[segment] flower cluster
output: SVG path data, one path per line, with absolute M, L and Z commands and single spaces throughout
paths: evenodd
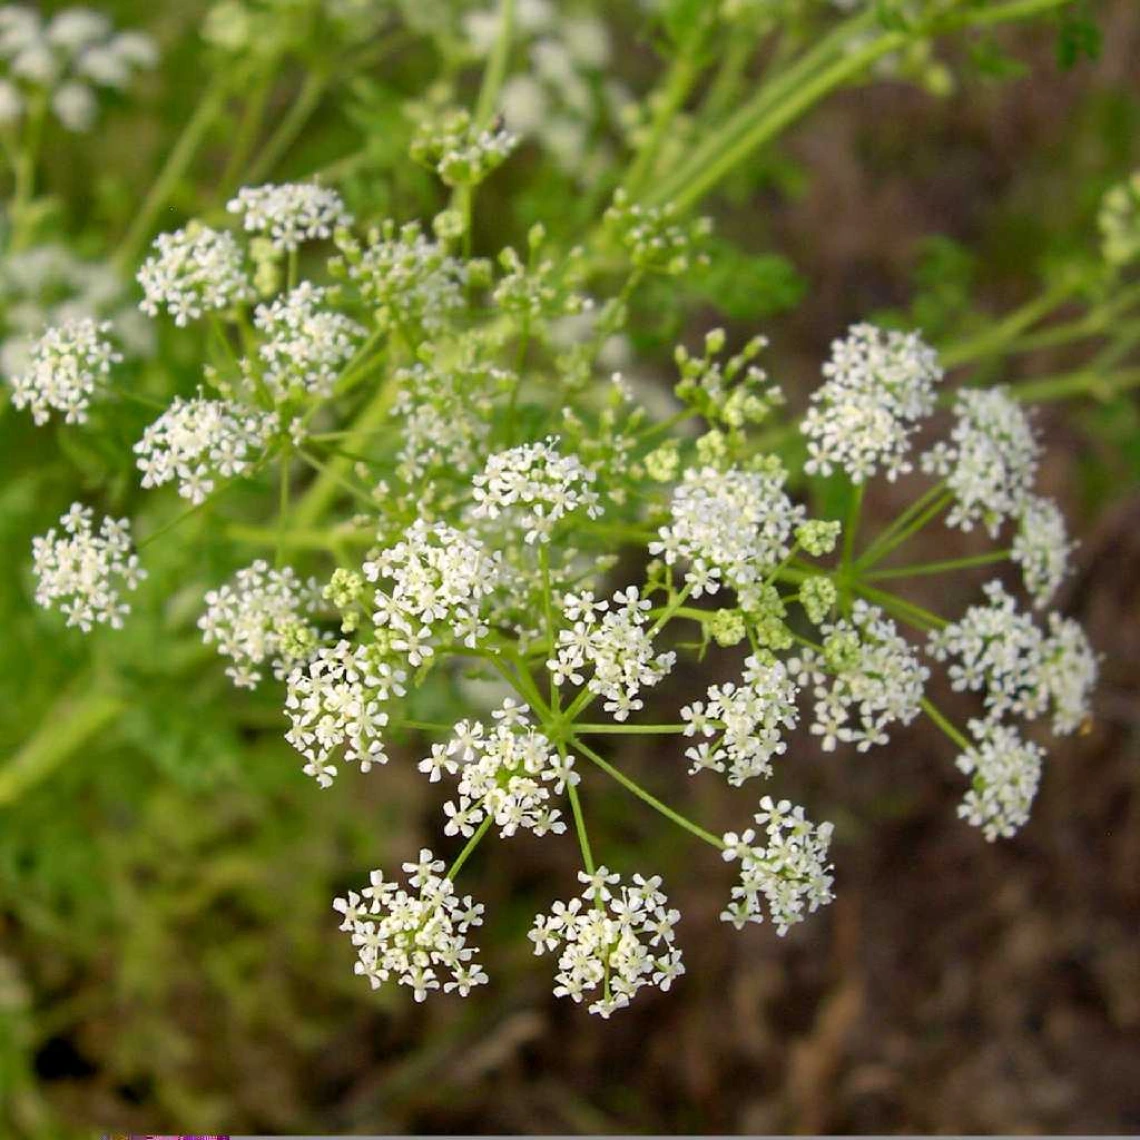
M 177 396 L 169 408 L 147 428 L 134 449 L 144 488 L 155 487 L 177 479 L 179 494 L 196 505 L 202 503 L 215 488 L 217 478 L 237 478 L 251 469 L 257 455 L 280 428 L 276 413 L 259 412 L 228 401 L 207 399 L 200 396 L 189 400 Z
M 697 701 L 681 709 L 686 737 L 701 735 L 704 739 L 686 749 L 685 756 L 691 760 L 690 774 L 709 769 L 726 775 L 729 785 L 740 786 L 749 778 L 772 775 L 772 758 L 785 752 L 787 746 L 782 732 L 796 728 L 799 717 L 796 701 L 799 690 L 783 663 L 751 656 L 746 659 L 741 685 L 732 682 L 708 687 L 707 702 Z
M 1031 807 L 1039 786 L 1044 752 L 1039 745 L 1022 740 L 1014 727 L 987 720 L 970 720 L 969 727 L 976 743 L 956 758 L 956 766 L 964 774 L 971 777 L 972 783 L 958 809 L 958 815 L 973 826 L 981 828 L 987 841 L 993 842 L 999 837 L 1011 837 L 1028 821 Z
M 307 760 L 302 771 L 316 779 L 321 787 L 331 786 L 337 769 L 328 761 L 342 749 L 344 761 L 358 763 L 363 773 L 388 760 L 380 734 L 390 718 L 382 706 L 393 696 L 404 696 L 406 672 L 389 664 L 374 646 L 355 647 L 343 639 L 334 645 L 321 647 L 288 675 L 284 710 L 291 724 L 284 738 Z
M 483 906 L 457 894 L 451 879 L 443 874 L 445 863 L 435 860 L 430 850 L 422 849 L 418 861 L 403 864 L 411 891 L 385 879 L 380 871 L 372 871 L 369 886 L 334 901 L 334 909 L 344 917 L 340 929 L 351 934 L 351 941 L 357 952 L 356 974 L 367 978 L 374 989 L 390 979 L 410 988 L 416 1001 L 424 1001 L 429 991 L 457 992 L 461 997 L 489 979 L 475 958 L 477 950 L 467 944 L 468 931 L 482 923 Z
M 131 550 L 128 520 L 104 518 L 97 533 L 93 529 L 93 510 L 75 502 L 60 519 L 61 534 L 53 527 L 46 534 L 33 539 L 33 565 L 37 583 L 35 601 L 45 608 L 58 607 L 68 624 L 88 633 L 96 623 L 121 629 L 124 615 L 130 612 L 130 606 L 122 601 L 121 590 L 135 590 L 146 573 Z
M 0 310 L 4 336 L 0 346 L 0 373 L 9 380 L 29 368 L 32 346 L 46 328 L 66 325 L 85 318 L 101 321 L 111 318 L 117 339 L 125 352 L 136 356 L 150 351 L 154 337 L 150 325 L 128 296 L 125 282 L 109 263 L 79 259 L 62 245 L 49 243 L 6 254 L 0 260 Z
M 502 574 L 501 561 L 475 539 L 446 524 L 429 524 L 420 518 L 409 529 L 404 540 L 365 562 L 362 568 L 366 580 L 378 584 L 374 594 L 372 616 L 378 640 L 382 638 L 388 649 L 405 657 L 411 666 L 418 666 L 435 652 L 431 643 L 445 635 L 467 648 L 474 648 L 488 631 L 481 614 L 482 605 L 495 590 Z
M 473 479 L 473 517 L 477 519 L 496 519 L 503 515 L 525 530 L 525 543 L 549 542 L 556 524 L 568 515 L 580 509 L 591 519 L 601 514 L 597 493 L 593 490 L 596 474 L 584 466 L 577 456 L 560 454 L 555 437 L 542 442 L 527 444 L 492 455 L 481 473 Z
M 506 838 L 521 828 L 541 837 L 548 832 L 559 834 L 567 830 L 559 809 L 551 806 L 551 798 L 578 780 L 573 757 L 556 749 L 547 737 L 529 724 L 524 710 L 509 700 L 493 713 L 496 722 L 490 729 L 480 722 L 460 721 L 447 744 L 436 744 L 418 767 L 434 782 L 444 773 L 457 778 L 457 802 L 449 801 L 443 808 L 448 818 L 444 834 L 469 836 L 488 817 Z
M 942 440 L 922 456 L 923 470 L 944 477 L 956 500 L 947 518 L 947 524 L 969 532 L 977 522 L 982 524 L 991 537 L 996 537 L 1005 518 L 1019 516 L 1024 509 L 1035 478 L 1040 449 L 1024 409 L 1001 387 L 992 389 L 964 389 L 957 394 L 954 411 L 957 419 L 949 443 Z
M 669 907 L 658 876 L 647 879 L 635 874 L 631 885 L 621 885 L 620 876 L 601 865 L 594 872 L 580 871 L 577 878 L 585 885 L 582 895 L 566 903 L 556 902 L 550 914 L 537 916 L 530 935 L 537 955 L 560 950 L 553 994 L 581 1003 L 589 994 L 601 993 L 589 1006 L 589 1012 L 607 1018 L 616 1010 L 627 1007 L 638 991 L 649 984 L 667 992 L 675 979 L 685 972 L 680 949 L 674 945 L 679 912 Z
M 335 382 L 365 333 L 364 329 L 349 317 L 324 306 L 328 291 L 304 282 L 284 296 L 256 307 L 253 324 L 265 336 L 257 350 L 257 364 L 246 361 L 244 365 L 252 385 L 263 384 L 276 401 L 283 401 L 300 392 L 322 397 L 331 395 Z
M 445 184 L 453 187 L 478 185 L 509 157 L 518 144 L 518 137 L 499 126 L 482 127 L 476 124 L 465 109 L 448 112 L 440 121 L 423 124 L 411 145 L 411 155 L 414 160 L 434 170 Z
M 351 227 L 353 220 L 339 194 L 334 190 L 311 183 L 285 183 L 242 188 L 226 207 L 229 212 L 240 216 L 246 232 L 267 238 L 277 252 L 294 252 L 303 242 L 329 239 L 337 229 Z
M 1103 198 L 1098 216 L 1098 224 L 1102 238 L 1102 251 L 1105 261 L 1111 266 L 1119 268 L 1127 265 L 1140 257 L 1140 171 L 1135 171 L 1126 181 L 1110 188 Z
M 997 580 L 985 585 L 987 604 L 970 607 L 960 620 L 930 635 L 929 649 L 937 661 L 950 661 L 949 673 L 954 689 L 984 693 L 984 703 L 991 719 L 998 719 L 1008 713 L 1032 720 L 1052 709 L 1052 728 L 1055 734 L 1072 734 L 1088 714 L 1090 696 L 1097 677 L 1097 659 L 1081 627 L 1074 621 L 1051 612 L 1047 634 L 1037 627 L 1030 616 L 1019 611 L 1015 600 Z
M 812 734 L 820 736 L 823 750 L 833 751 L 838 742 L 853 743 L 861 753 L 890 740 L 885 729 L 893 723 L 908 724 L 918 715 L 929 671 L 920 663 L 913 648 L 900 634 L 895 623 L 878 608 L 860 599 L 853 604 L 850 620 L 843 618 L 820 627 L 824 639 L 821 651 L 809 648 L 788 663 L 791 673 L 811 685 L 814 699 Z
M 37 426 L 47 423 L 53 411 L 61 413 L 67 423 L 84 423 L 90 400 L 115 363 L 123 360 L 106 335 L 111 331 L 111 323 L 82 318 L 46 330 L 30 347 L 26 369 L 11 379 L 13 404 L 18 408 L 29 408 Z
M 828 822 L 815 825 L 805 818 L 804 809 L 785 800 L 775 801 L 765 795 L 753 820 L 765 833 L 765 846 L 754 846 L 757 830 L 750 828 L 738 835 L 731 832 L 723 836 L 725 861 L 740 860 L 741 879 L 732 889 L 732 901 L 720 917 L 740 930 L 748 923 L 764 922 L 765 911 L 781 936 L 811 913 L 832 901 L 833 868 L 827 859 L 834 825 Z
M 249 566 L 238 570 L 231 581 L 205 595 L 206 608 L 198 623 L 205 644 L 216 644 L 218 653 L 232 661 L 225 671 L 237 687 L 255 689 L 262 677 L 261 666 L 269 661 L 275 678 L 281 680 L 300 661 L 307 659 L 317 647 L 319 634 L 308 618 L 317 608 L 321 595 L 315 580 L 302 581 L 291 568 L 273 569 L 263 560 L 257 560 Z
M 429 470 L 440 467 L 469 476 L 482 461 L 483 446 L 490 433 L 494 394 L 517 381 L 510 372 L 493 366 L 459 365 L 444 368 L 418 363 L 412 367 L 400 370 L 397 376 L 399 387 L 392 414 L 401 421 L 402 445 L 398 457 L 398 474 L 407 482 L 418 480 Z
M 706 258 L 700 247 L 711 230 L 711 222 L 706 217 L 687 223 L 681 222 L 672 206 L 648 206 L 632 201 L 624 190 L 617 190 L 604 220 L 618 238 L 634 266 L 641 271 L 658 273 L 669 276 L 679 276 L 688 272 L 694 264 L 703 264 Z
M 0 8 L 0 126 L 16 123 L 27 113 L 30 100 L 47 97 L 52 113 L 65 129 L 83 133 L 92 127 L 98 111 L 96 89 L 125 89 L 138 70 L 153 67 L 159 57 L 153 39 L 139 32 L 117 32 L 106 15 L 93 9 L 76 7 L 60 11 L 47 21 L 33 8 L 8 4 Z
M 612 606 L 605 600 L 596 601 L 590 592 L 565 597 L 560 601 L 563 613 L 573 626 L 559 630 L 555 655 L 547 663 L 555 684 L 586 685 L 588 691 L 605 698 L 604 708 L 618 721 L 626 721 L 631 711 L 639 711 L 645 703 L 637 696 L 643 687 L 652 687 L 668 675 L 676 660 L 674 651 L 653 655 L 652 630 L 644 629 L 651 600 L 641 597 L 636 586 L 613 594 Z M 586 680 L 583 671 L 588 669 L 591 675 Z
M 1011 559 L 1020 565 L 1025 586 L 1038 609 L 1044 607 L 1054 596 L 1066 576 L 1074 544 L 1069 541 L 1064 516 L 1052 500 L 1030 495 L 1024 501 L 1017 534 L 1012 542 Z
M 371 306 L 378 328 L 400 331 L 419 330 L 428 333 L 440 331 L 463 305 L 469 269 L 463 263 L 449 254 L 445 246 L 428 238 L 417 224 L 411 223 L 398 228 L 389 220 L 382 228 L 370 234 L 368 244 L 363 247 L 347 237 L 340 240 L 345 272 L 358 288 L 363 299 Z
M 152 318 L 164 309 L 181 327 L 207 313 L 220 312 L 254 300 L 255 293 L 244 268 L 242 251 L 232 234 L 192 222 L 183 229 L 159 235 L 154 245 L 154 253 L 139 269 L 138 280 L 145 295 L 139 307 Z
M 718 592 L 722 580 L 735 590 L 744 609 L 759 608 L 764 580 L 789 554 L 795 530 L 805 518 L 804 507 L 792 503 L 784 490 L 784 472 L 778 468 L 750 471 L 734 468 L 724 472 L 708 466 L 687 470 L 671 501 L 671 522 L 659 529 L 660 540 L 649 544 L 649 553 L 663 555 L 668 566 L 686 560 L 685 580 L 695 598 Z
M 812 394 L 812 404 L 802 420 L 801 430 L 808 439 L 809 459 L 805 465 L 806 472 L 830 475 L 834 469 L 840 469 L 857 485 L 883 469 L 889 481 L 912 469 L 908 458 L 913 437 L 921 420 L 933 413 L 936 385 L 943 376 L 935 352 L 914 332 L 885 331 L 866 323 L 853 326 L 845 338 L 833 341 L 830 360 L 822 367 L 826 382 Z

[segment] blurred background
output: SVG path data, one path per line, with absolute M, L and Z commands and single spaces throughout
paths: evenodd
M 439 799 L 401 758 L 367 778 L 347 776 L 319 795 L 284 741 L 275 692 L 236 695 L 208 650 L 171 662 L 158 620 L 86 642 L 31 605 L 28 544 L 76 495 L 100 486 L 107 472 L 91 441 L 39 433 L 9 409 L 0 424 L 0 824 L 0 1134 L 40 1139 L 92 1130 L 370 1133 L 429 1132 L 1123 1132 L 1140 1130 L 1140 673 L 1140 415 L 1129 396 L 1041 407 L 1048 449 L 1040 489 L 1059 498 L 1081 543 L 1061 607 L 1082 621 L 1105 661 L 1093 719 L 1082 734 L 1053 746 L 1032 820 L 1016 839 L 991 846 L 954 815 L 961 788 L 948 743 L 921 721 L 875 752 L 823 754 L 803 736 L 779 771 L 779 791 L 836 825 L 837 902 L 782 940 L 767 925 L 736 933 L 717 921 L 733 872 L 615 791 L 584 781 L 607 863 L 660 872 L 684 919 L 678 930 L 688 972 L 668 995 L 647 992 L 607 1023 L 550 996 L 550 960 L 533 958 L 525 934 L 535 912 L 566 893 L 578 864 L 575 843 L 517 838 L 480 847 L 469 884 L 491 916 L 478 940 L 493 983 L 464 1001 L 444 997 L 417 1007 L 401 989 L 375 994 L 352 973 L 353 953 L 330 908 L 332 896 L 437 839 Z M 1140 4 L 1103 0 L 1101 55 L 1061 70 L 1048 28 L 1002 32 L 1009 59 L 943 95 L 888 80 L 844 91 L 817 109 L 710 203 L 720 239 L 752 252 L 756 296 L 726 306 L 694 299 L 679 328 L 650 329 L 633 347 L 646 374 L 668 382 L 668 344 L 724 323 L 733 343 L 765 331 L 773 376 L 798 403 L 812 387 L 830 341 L 856 319 L 895 313 L 941 333 L 969 308 L 998 313 L 1033 296 L 1043 258 L 1095 243 L 1095 209 L 1105 189 L 1140 164 Z M 192 30 L 200 5 L 165 2 L 100 5 L 176 46 L 140 102 L 111 110 L 78 151 L 48 150 L 46 176 L 81 236 L 131 208 L 197 88 Z M 630 741 L 617 760 L 664 795 L 671 790 L 713 831 L 741 825 L 741 803 L 724 787 L 689 780 L 675 744 Z M 333 104 L 321 110 L 282 170 L 299 175 L 335 159 L 354 126 Z M 535 177 L 518 189 L 509 219 L 484 222 L 487 249 L 516 238 L 551 188 Z M 414 90 L 414 49 L 378 65 L 377 89 L 354 94 L 375 109 L 378 90 Z M 655 61 L 629 17 L 620 62 L 633 89 L 643 88 Z M 72 725 L 78 707 L 89 717 L 78 748 L 35 752 L 44 723 Z M 983 578 L 925 586 L 936 609 L 960 613 Z M 1058 372 L 1071 365 L 1063 350 L 1017 359 L 998 379 Z M 406 203 L 409 192 L 364 170 L 349 189 Z M 184 624 L 217 568 L 198 565 L 184 585 Z M 204 185 L 222 178 L 226 152 L 206 146 L 197 170 Z M 903 502 L 880 486 L 868 508 L 887 520 Z M 119 679 L 104 706 L 83 699 L 105 672 Z M 938 701 L 961 718 L 970 710 L 947 692 Z

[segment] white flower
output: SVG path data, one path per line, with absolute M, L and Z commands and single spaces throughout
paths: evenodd
M 424 848 L 417 862 L 403 863 L 412 891 L 385 880 L 379 871 L 372 872 L 370 886 L 333 901 L 333 908 L 344 917 L 340 929 L 349 932 L 358 957 L 354 973 L 367 978 L 374 989 L 390 979 L 410 988 L 416 1001 L 424 1001 L 429 991 L 455 992 L 466 997 L 472 988 L 489 980 L 474 956 L 478 951 L 467 943 L 469 929 L 481 925 L 483 908 L 469 896 L 459 897 L 451 880 L 441 874 L 445 865 Z
M 158 486 L 177 479 L 179 495 L 198 505 L 214 490 L 218 477 L 226 479 L 244 475 L 279 428 L 277 414 L 256 411 L 228 401 L 197 397 L 189 401 L 177 396 L 169 408 L 145 430 L 142 438 L 134 447 L 144 489 Z
M 0 100 L 18 118 L 29 96 L 43 98 L 64 129 L 87 132 L 96 120 L 97 101 L 91 85 L 121 89 L 127 87 L 137 70 L 154 65 L 158 55 L 152 39 L 138 32 L 116 34 L 109 18 L 90 8 L 70 8 L 56 14 L 46 25 L 38 13 L 22 6 L 6 5 L 0 9 L 0 59 L 7 68 L 8 77 L 0 80 L 5 93 Z
M 337 771 L 329 759 L 342 750 L 346 762 L 357 762 L 364 773 L 374 765 L 388 762 L 381 735 L 389 719 L 382 706 L 393 696 L 404 696 L 405 672 L 386 663 L 372 645 L 354 648 L 344 639 L 333 646 L 322 646 L 309 660 L 296 667 L 288 677 L 284 712 L 292 724 L 284 738 L 308 761 L 302 770 L 317 779 L 319 786 L 330 787 Z
M 767 575 L 790 553 L 793 533 L 806 516 L 803 508 L 792 503 L 783 489 L 783 470 L 746 471 L 734 468 L 724 472 L 706 467 L 686 471 L 682 484 L 675 489 L 671 505 L 671 524 L 659 528 L 660 541 L 649 543 L 649 554 L 663 554 L 667 564 L 688 561 L 685 579 L 694 597 L 717 593 L 722 579 L 736 590 L 745 609 L 759 602 L 759 588 Z
M 594 873 L 579 872 L 579 879 L 586 887 L 581 898 L 555 904 L 550 915 L 537 915 L 530 935 L 537 955 L 560 950 L 554 993 L 579 1003 L 596 994 L 588 1012 L 608 1018 L 615 1010 L 626 1007 L 638 991 L 649 984 L 666 992 L 676 978 L 685 972 L 680 949 L 675 947 L 675 928 L 681 914 L 669 907 L 667 897 L 660 891 L 660 879 L 635 875 L 631 885 L 620 885 L 620 878 L 601 865 Z
M 956 768 L 972 778 L 972 786 L 959 806 L 957 814 L 973 826 L 981 828 L 987 841 L 992 842 L 999 837 L 1011 837 L 1028 821 L 1031 807 L 1039 786 L 1044 752 L 1038 745 L 1022 740 L 1013 728 L 991 720 L 970 720 L 969 728 L 977 743 L 957 758 Z
M 1004 519 L 1022 514 L 1035 477 L 1040 449 L 1024 409 L 1001 387 L 992 389 L 963 389 L 958 393 L 954 409 L 957 421 L 951 435 L 952 443 L 940 442 L 922 456 L 922 470 L 944 476 L 957 501 L 947 518 L 947 524 L 968 531 L 978 522 L 995 538 Z
M 951 662 L 948 670 L 954 689 L 984 693 L 984 703 L 992 720 L 1009 713 L 1033 719 L 1052 709 L 1054 734 L 1072 734 L 1088 714 L 1091 694 L 1097 680 L 1097 659 L 1078 623 L 1050 613 L 1048 634 L 1039 629 L 1028 614 L 1019 612 L 1015 601 L 997 580 L 984 586 L 988 604 L 970 607 L 960 620 L 930 635 L 929 650 L 936 660 Z
M 868 323 L 851 326 L 845 339 L 833 341 L 831 358 L 822 368 L 827 381 L 812 395 L 812 405 L 802 421 L 801 429 L 808 438 L 809 459 L 804 467 L 809 474 L 829 475 L 837 467 L 858 485 L 882 468 L 890 481 L 911 470 L 909 459 L 911 440 L 920 421 L 932 413 L 935 400 L 934 388 L 943 375 L 935 353 L 916 333 L 886 332 Z
M 697 702 L 680 710 L 686 725 L 686 736 L 699 734 L 707 739 L 685 750 L 691 762 L 690 775 L 705 769 L 727 774 L 728 783 L 737 787 L 749 778 L 772 775 L 771 759 L 787 750 L 781 731 L 794 729 L 800 718 L 795 701 L 799 690 L 782 662 L 765 663 L 752 655 L 746 660 L 742 684 L 713 685 L 708 690 L 708 704 Z M 707 741 L 720 734 L 714 745 Z
M 638 695 L 642 687 L 654 686 L 667 676 L 676 661 L 676 653 L 670 652 L 654 655 L 650 631 L 645 629 L 650 600 L 640 598 L 636 587 L 613 595 L 614 608 L 604 601 L 594 603 L 591 595 L 563 599 L 563 607 L 574 626 L 559 631 L 555 656 L 546 662 L 555 683 L 583 684 L 583 670 L 589 669 L 592 674 L 586 684 L 589 691 L 605 698 L 604 708 L 619 721 L 628 720 L 629 713 L 644 707 Z
M 899 633 L 896 625 L 877 608 L 860 599 L 855 601 L 850 618 L 822 625 L 823 653 L 808 649 L 787 664 L 791 673 L 812 684 L 814 700 L 812 734 L 820 736 L 822 749 L 832 752 L 839 742 L 854 744 L 860 753 L 888 742 L 887 727 L 893 723 L 909 724 L 919 713 L 928 670 L 919 662 L 916 652 Z
M 47 330 L 30 348 L 24 371 L 12 378 L 13 402 L 17 408 L 29 408 L 37 425 L 46 424 L 53 410 L 62 413 L 67 423 L 85 423 L 91 398 L 110 371 L 112 365 L 123 360 L 106 335 L 111 331 L 110 323 L 81 318 Z
M 227 206 L 228 212 L 241 215 L 245 231 L 268 237 L 277 250 L 289 252 L 296 250 L 303 242 L 330 238 L 337 228 L 352 226 L 353 220 L 339 194 L 334 190 L 311 183 L 285 183 L 242 188 Z
M 354 353 L 357 343 L 366 333 L 361 326 L 343 314 L 322 307 L 328 292 L 305 282 L 284 296 L 256 307 L 253 324 L 265 336 L 257 351 L 258 363 L 244 362 L 252 385 L 262 382 L 276 401 L 284 400 L 299 392 L 322 397 L 330 396 L 337 377 Z
M 446 247 L 426 237 L 416 223 L 409 223 L 398 229 L 389 220 L 381 229 L 370 234 L 368 246 L 362 247 L 346 239 L 342 246 L 350 280 L 356 283 L 364 300 L 372 307 L 377 324 L 382 328 L 413 329 L 434 332 L 442 329 L 463 305 L 468 272 L 464 263 L 448 254 Z
M 373 620 L 378 631 L 383 631 L 392 650 L 407 656 L 410 665 L 417 666 L 434 652 L 431 642 L 445 639 L 474 649 L 488 631 L 480 610 L 499 584 L 503 572 L 500 557 L 488 553 L 479 541 L 446 524 L 430 524 L 420 519 L 409 528 L 404 540 L 364 563 L 362 570 L 367 581 L 378 584 L 373 599 Z
M 261 679 L 260 666 L 269 660 L 274 676 L 280 681 L 301 660 L 306 659 L 317 647 L 319 634 L 305 618 L 316 610 L 321 596 L 316 580 L 302 581 L 291 568 L 273 569 L 264 560 L 257 560 L 249 566 L 239 570 L 230 582 L 205 594 L 206 610 L 197 623 L 206 644 L 216 644 L 218 652 L 235 662 L 225 670 L 238 687 L 254 689 Z
M 760 810 L 754 817 L 758 826 L 766 831 L 766 846 L 753 847 L 754 832 L 750 829 L 740 836 L 730 832 L 723 836 L 725 860 L 739 859 L 741 864 L 740 882 L 732 888 L 732 901 L 720 917 L 740 930 L 748 923 L 762 923 L 766 912 L 780 936 L 819 907 L 832 901 L 833 868 L 827 859 L 834 825 L 828 822 L 814 825 L 804 817 L 804 809 L 785 800 L 776 803 L 766 795 L 760 802 Z
M 575 455 L 565 456 L 558 451 L 556 438 L 550 437 L 546 441 L 524 445 L 491 455 L 483 471 L 474 477 L 472 517 L 479 519 L 495 519 L 504 514 L 525 530 L 525 541 L 530 544 L 549 541 L 556 524 L 566 516 L 581 508 L 589 518 L 598 518 L 601 513 L 597 494 L 592 487 L 596 477 Z
M 1054 501 L 1036 496 L 1027 496 L 1021 513 L 1019 530 L 1013 542 L 1011 556 L 1021 567 L 1026 588 L 1033 597 L 1035 606 L 1040 609 L 1052 599 L 1067 573 L 1069 560 L 1075 545 L 1069 541 L 1063 516 Z
M 207 313 L 225 310 L 253 300 L 255 293 L 244 269 L 241 249 L 231 234 L 214 230 L 199 223 L 193 222 L 184 229 L 160 235 L 153 246 L 155 251 L 139 270 L 138 279 L 145 296 L 140 308 L 150 316 L 157 316 L 160 309 L 165 309 L 181 327 Z
M 448 834 L 460 833 L 468 837 L 488 815 L 506 838 L 521 828 L 541 835 L 548 831 L 561 834 L 566 828 L 559 811 L 550 805 L 553 796 L 578 779 L 572 755 L 561 756 L 544 734 L 535 730 L 516 715 L 499 719 L 493 727 L 462 722 L 455 727 L 455 735 L 442 750 L 433 748 L 432 754 L 418 766 L 434 780 L 441 771 L 457 779 L 457 801 L 446 804 Z
M 34 572 L 37 579 L 35 602 L 46 608 L 58 607 L 67 619 L 67 624 L 87 632 L 96 624 L 106 624 L 119 629 L 131 607 L 121 600 L 121 590 L 134 590 L 146 575 L 131 548 L 127 519 L 104 518 L 97 534 L 92 527 L 93 510 L 75 502 L 61 519 L 62 535 L 54 528 L 33 539 Z

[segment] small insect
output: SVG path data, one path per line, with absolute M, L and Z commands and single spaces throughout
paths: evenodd
M 1095 721 L 1091 715 L 1086 715 L 1079 726 L 1078 735 L 1082 736 L 1087 736 L 1091 734 L 1093 730 Z

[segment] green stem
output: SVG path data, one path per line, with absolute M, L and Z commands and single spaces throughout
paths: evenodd
M 1105 402 L 1123 392 L 1140 386 L 1140 367 L 1105 373 L 1099 369 L 1088 369 L 1014 384 L 1009 387 L 1010 394 L 1020 401 L 1030 403 L 1055 401 L 1082 396 L 1088 396 Z
M 474 116 L 475 126 L 484 127 L 491 119 L 506 76 L 513 36 L 515 0 L 500 0 L 499 27 L 495 44 L 486 66 Z
M 670 735 L 683 734 L 689 727 L 683 724 L 663 725 L 636 725 L 612 723 L 608 724 L 576 723 L 574 727 L 576 733 L 582 733 L 588 735 L 602 734 L 627 735 Z
M 904 621 L 925 632 L 943 628 L 948 624 L 946 620 L 934 613 L 897 595 L 882 591 L 861 582 L 856 585 L 857 591 L 868 599 L 893 613 Z
M 585 869 L 588 874 L 595 874 L 595 865 L 586 829 L 584 817 L 577 788 L 571 783 L 567 782 L 566 787 L 568 798 L 570 802 L 580 849 Z
M 696 34 L 683 51 L 674 59 L 662 90 L 648 134 L 622 184 L 632 197 L 638 197 L 647 179 L 653 174 L 654 164 L 676 116 L 700 74 L 702 69 L 698 61 L 703 49 L 704 36 Z
M 996 353 L 1013 341 L 1022 333 L 1051 312 L 1057 305 L 1075 292 L 1080 282 L 1074 279 L 1068 279 L 1052 287 L 995 323 L 990 328 L 966 341 L 940 349 L 941 364 L 948 370 Z
M 680 211 L 690 208 L 742 162 L 772 139 L 833 90 L 854 79 L 878 60 L 903 46 L 907 40 L 905 33 L 893 32 L 884 34 L 865 46 L 841 57 L 818 74 L 795 87 L 737 139 L 728 143 L 703 166 L 691 163 L 675 188 L 670 184 L 669 191 L 653 192 L 649 201 L 671 200 Z
M 1004 561 L 1010 557 L 1012 551 L 1002 550 L 963 558 L 912 565 L 874 572 L 866 575 L 866 581 L 872 581 L 932 575 L 977 567 Z
M 147 196 L 136 214 L 113 259 L 119 273 L 127 273 L 149 238 L 152 225 L 186 171 L 224 105 L 227 93 L 227 83 L 217 75 L 205 92 L 193 114 L 186 123 L 182 133 Z
M 45 715 L 38 730 L 0 770 L 0 808 L 13 803 L 36 784 L 46 779 L 70 757 L 80 751 L 100 734 L 127 706 L 120 697 L 91 688 L 91 679 L 87 678 L 67 691 Z
M 454 880 L 463 866 L 493 823 L 493 815 L 488 813 L 477 829 L 467 842 L 453 863 L 446 876 L 447 880 Z
M 920 531 L 931 521 L 944 511 L 953 500 L 952 493 L 943 493 L 940 497 L 887 540 L 879 543 L 854 563 L 854 570 L 861 574 L 880 561 Z
M 324 73 L 308 72 L 298 93 L 288 110 L 252 162 L 244 180 L 247 184 L 254 185 L 262 183 L 292 146 L 319 105 L 328 85 L 328 78 Z
M 969 741 L 937 707 L 928 698 L 922 698 L 921 703 L 921 708 L 940 729 L 963 751 L 969 751 L 972 747 Z
M 722 840 L 666 805 L 600 756 L 575 736 L 571 736 L 569 743 L 572 748 L 581 752 L 597 766 L 604 771 L 629 791 L 674 823 L 720 851 L 727 849 Z

